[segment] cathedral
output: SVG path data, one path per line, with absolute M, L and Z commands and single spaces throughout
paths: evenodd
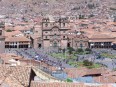
M 42 24 L 42 43 L 40 44 L 39 45 L 40 48 L 41 46 L 45 48 L 50 48 L 48 47 L 53 48 L 60 48 L 65 49 L 63 48 L 73 47 L 74 49 L 81 48 L 87 48 L 88 46 L 88 38 L 85 36 L 79 31 L 72 31 L 70 27 L 69 26 L 70 21 L 69 23 L 68 19 L 64 18 L 60 18 L 60 19 L 54 21 L 53 19 L 52 21 L 48 18 L 44 18 L 42 21 L 41 26 Z
M 64 17 L 56 19 L 51 18 L 49 17 L 45 17 L 47 18 L 43 18 L 41 22 L 40 26 L 35 26 L 35 30 L 38 30 L 38 34 L 35 34 L 39 37 L 38 38 L 34 37 L 36 38 L 34 42 L 34 38 L 32 41 L 34 45 L 31 47 L 38 48 L 48 48 L 46 49 L 51 48 L 55 49 L 58 48 L 65 49 L 69 47 L 71 47 L 75 49 L 82 48 L 82 49 L 89 48 L 112 48 L 112 47 L 114 44 L 116 48 L 116 38 L 112 36 L 109 35 L 111 34 L 106 34 L 103 32 L 97 31 L 93 29 L 92 33 L 90 34 L 89 34 L 86 32 L 90 30 L 88 30 L 84 31 L 78 27 L 80 25 L 78 24 L 74 24 L 74 23 L 73 21 L 71 25 L 71 21 L 68 20 L 68 19 Z M 73 27 L 73 28 L 71 27 L 72 25 Z

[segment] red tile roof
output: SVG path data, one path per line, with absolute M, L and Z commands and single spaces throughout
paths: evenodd
M 21 67 L 22 66 L 12 67 L 4 65 L 0 65 L 0 84 L 2 85 L 6 84 L 11 87 L 28 87 L 29 86 L 29 82 L 31 69 L 30 67 L 23 67 L 25 66 Z

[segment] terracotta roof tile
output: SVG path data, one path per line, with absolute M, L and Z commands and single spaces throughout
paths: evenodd
M 4 40 L 7 42 L 16 42 L 25 41 L 30 42 L 30 39 L 29 39 L 24 36 L 19 36 L 21 37 L 8 37 Z
M 93 84 L 95 85 L 91 84 L 77 83 L 73 83 L 61 82 L 56 82 L 58 83 L 54 82 L 50 83 L 52 82 L 49 83 L 46 83 L 42 82 L 44 83 L 38 82 L 36 82 L 32 81 L 31 83 L 31 87 L 114 87 L 110 84 L 100 84 L 102 85 Z
M 6 84 L 11 87 L 18 87 L 16 86 L 21 87 L 28 87 L 29 83 L 31 68 L 29 67 L 23 67 L 25 66 L 21 67 L 22 66 L 18 67 L 20 66 L 14 67 L 12 67 L 4 65 L 0 65 L 0 81 L 1 79 L 0 83 L 1 85 Z

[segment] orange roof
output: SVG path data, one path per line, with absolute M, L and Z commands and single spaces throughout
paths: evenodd
M 1 59 L 3 59 L 5 63 L 9 63 L 9 60 L 14 59 L 18 59 L 18 60 L 23 58 L 20 56 L 14 55 L 16 54 L 9 53 L 7 54 L 5 53 L 0 55 Z
M 104 39 L 109 38 L 113 38 L 113 37 L 107 34 L 104 34 L 100 32 L 95 32 L 97 33 L 92 34 L 90 38 L 91 40 L 91 38 L 94 39 L 92 38 L 96 39 L 100 39 L 100 38 Z
M 29 30 L 33 27 L 31 25 L 29 26 L 16 26 L 15 25 L 14 30 Z
M 65 72 L 67 72 L 68 76 L 72 78 L 76 78 L 82 76 L 96 74 L 103 74 L 109 71 L 107 70 L 109 69 L 102 68 L 90 69 L 82 67 L 82 68 L 79 69 L 75 68 L 67 68 L 66 67 Z M 83 71 L 84 71 L 84 72 L 83 73 Z
M 35 39 L 39 38 L 38 34 L 35 34 L 30 36 L 34 39 Z
M 23 36 L 23 33 L 17 30 L 16 31 L 8 32 L 5 31 L 5 36 L 7 36 L 8 37 L 17 35 L 22 34 Z
M 4 40 L 7 42 L 17 42 L 24 41 L 28 41 L 29 42 L 31 40 L 23 36 L 20 37 L 8 37 Z
M 113 42 L 115 40 L 111 39 L 93 39 L 89 40 L 89 42 Z
M 52 82 L 46 83 L 48 82 L 44 83 L 46 82 L 39 82 L 33 81 L 32 80 L 31 85 L 30 87 L 114 87 L 110 84 L 100 84 L 102 85 L 98 84 L 100 85 L 95 84 L 91 84 L 77 83 L 63 82 Z
M 25 26 L 16 26 L 15 25 L 14 30 L 24 30 Z
M 4 84 L 6 84 L 10 87 L 28 87 L 29 86 L 29 82 L 31 69 L 30 67 L 23 67 L 25 66 L 21 67 L 21 66 L 12 67 L 4 65 L 0 65 L 0 82 L 1 80 L 0 84 L 1 82 L 1 87 L 4 87 Z

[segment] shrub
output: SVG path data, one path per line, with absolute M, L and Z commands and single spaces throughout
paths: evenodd
M 72 47 L 69 47 L 68 50 L 69 54 L 72 54 L 74 50 Z
M 64 54 L 66 50 L 64 49 L 62 49 L 62 50 Z
M 67 78 L 66 81 L 69 82 L 74 82 L 69 78 Z
M 80 53 L 84 52 L 84 50 L 80 48 L 79 49 L 78 47 L 77 52 Z
M 92 66 L 93 64 L 93 63 L 87 60 L 84 60 L 83 63 L 84 66 Z
M 86 48 L 85 51 L 91 52 L 92 50 L 90 48 Z
M 7 32 L 11 32 L 13 31 L 9 29 L 7 30 L 5 31 Z

